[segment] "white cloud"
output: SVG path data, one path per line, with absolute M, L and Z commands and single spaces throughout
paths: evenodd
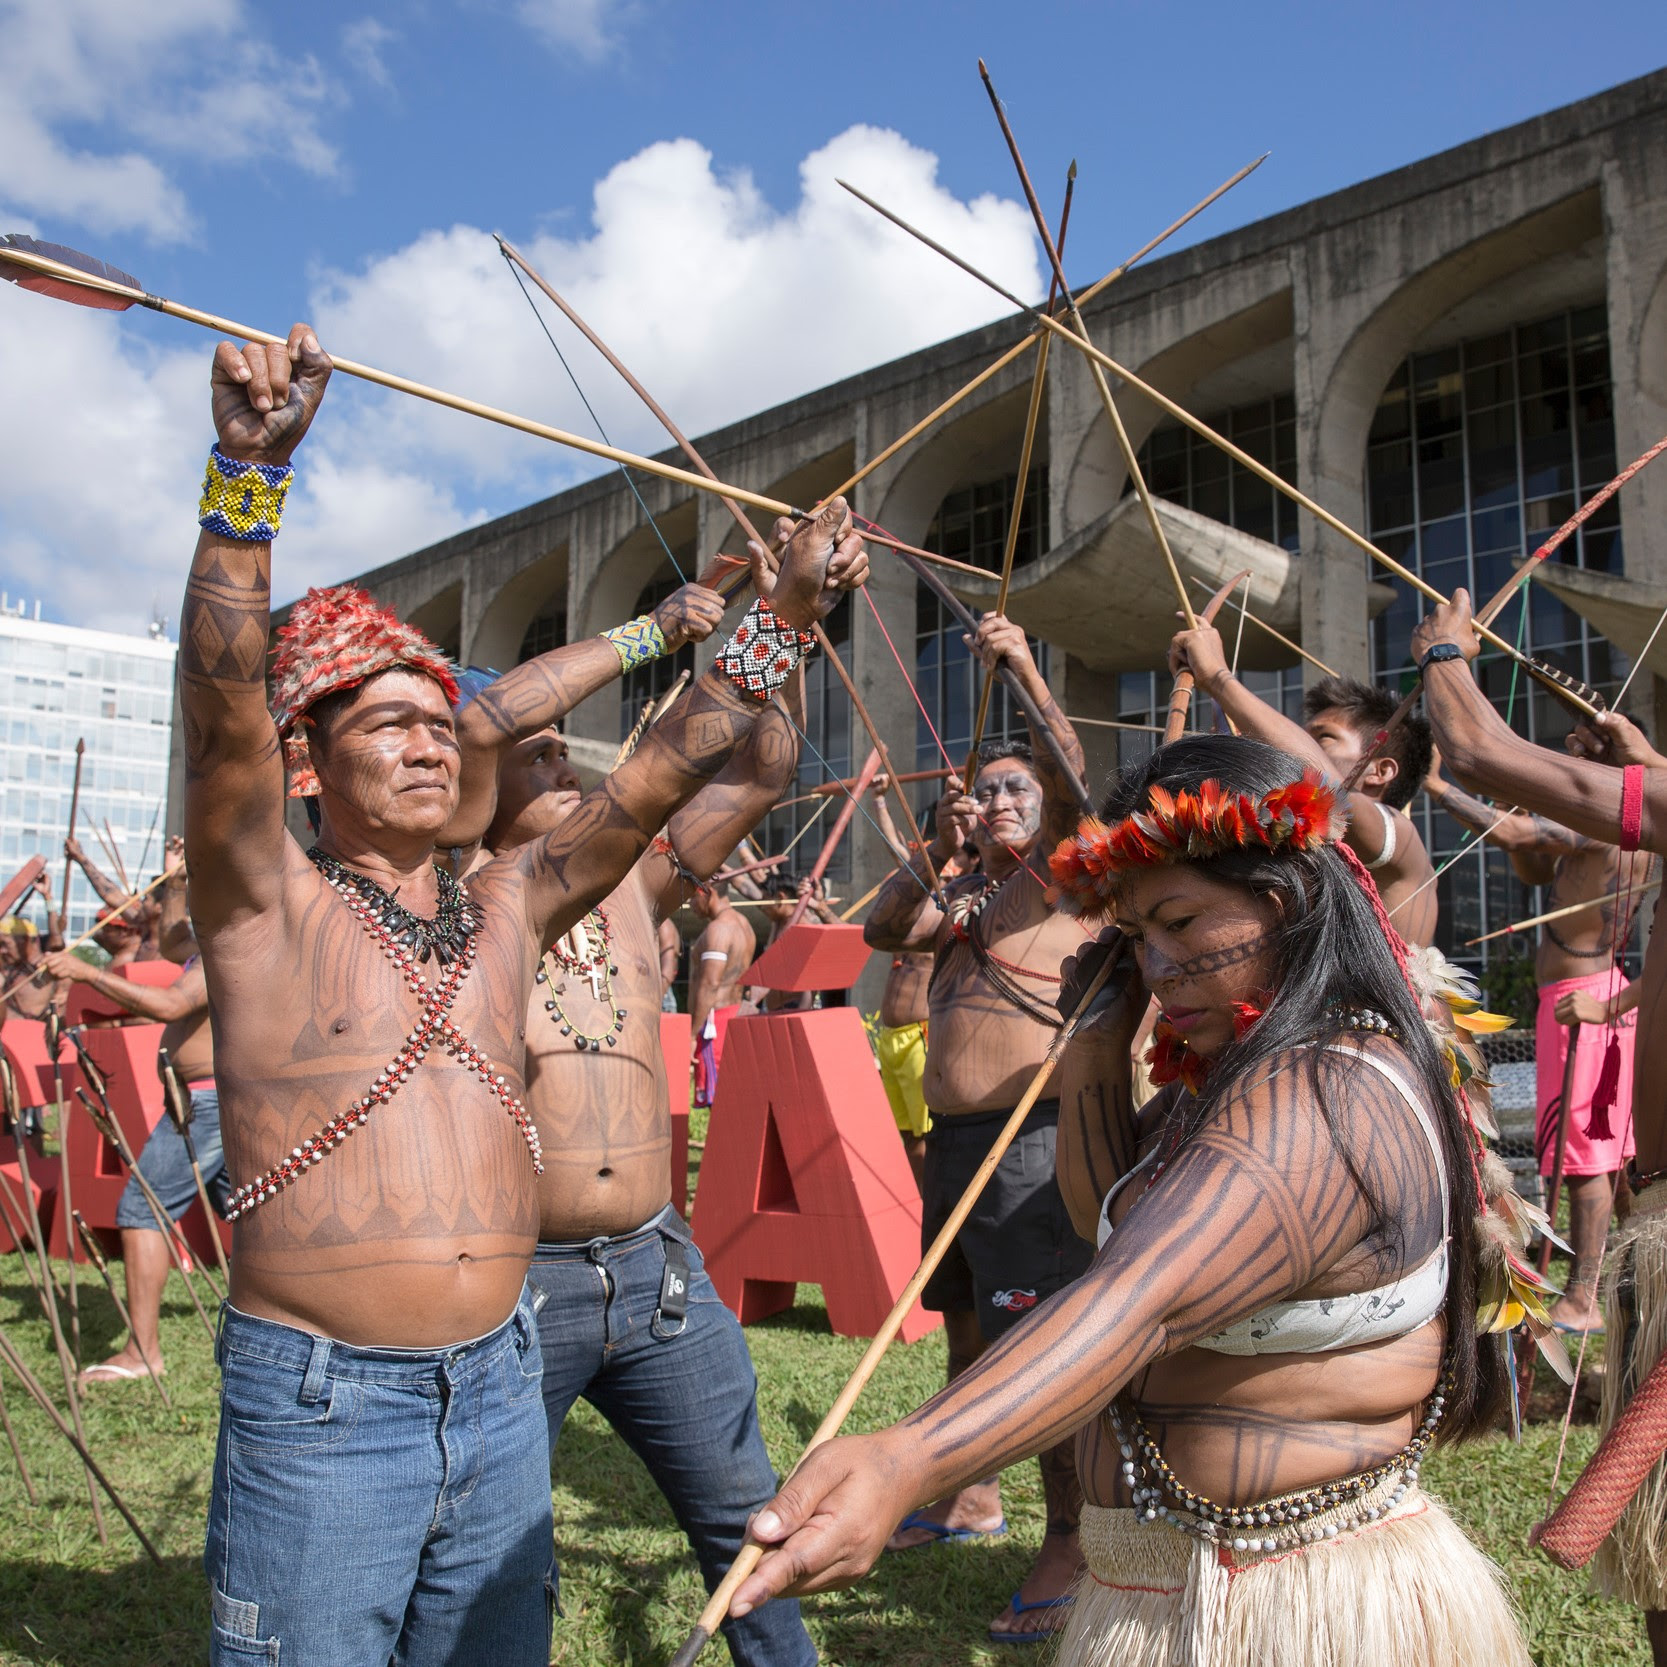
M 889 131 L 859 125 L 836 137 L 801 164 L 799 201 L 785 213 L 772 210 L 745 171 L 720 176 L 708 151 L 687 138 L 654 145 L 613 168 L 595 187 L 591 234 L 571 239 L 541 235 L 521 244 L 523 251 L 690 433 L 698 433 L 987 321 L 1006 310 L 998 298 L 873 215 L 834 183 L 846 176 L 1020 293 L 1034 297 L 1043 288 L 1028 215 L 1020 204 L 986 195 L 964 204 L 938 183 L 936 158 Z M 432 231 L 356 272 L 325 273 L 314 290 L 315 321 L 325 344 L 357 358 L 586 435 L 593 431 L 487 232 L 471 226 Z M 595 465 L 443 411 L 404 402 L 383 412 L 388 444 L 484 483 L 507 483 L 548 491 Z M 547 308 L 552 327 L 616 444 L 657 451 L 666 441 L 649 417 L 567 324 Z
M 237 0 L 0 0 L 0 62 L 6 65 L 8 93 L 0 105 L 0 205 L 104 232 L 139 232 L 160 243 L 188 238 L 194 225 L 185 196 L 159 156 L 212 156 L 222 164 L 275 154 L 318 176 L 335 173 L 338 158 L 318 128 L 318 114 L 334 95 L 314 59 L 286 59 L 265 42 L 258 14 Z
M 96 628 L 139 633 L 156 604 L 175 626 L 195 536 L 196 491 L 210 434 L 207 379 L 214 338 L 185 331 L 160 349 L 112 314 L 73 308 L 0 283 L 0 385 L 31 396 L 0 401 L 0 456 L 6 460 L 5 512 L 0 517 L 0 582 L 12 597 L 40 598 L 45 615 Z M 308 441 L 274 560 L 274 599 L 287 602 L 309 584 L 330 582 L 447 535 L 484 512 L 461 507 L 442 484 L 368 446 L 352 424 L 322 424 Z
M 1027 212 L 991 195 L 962 203 L 938 182 L 936 158 L 892 132 L 854 126 L 802 162 L 798 201 L 782 212 L 767 204 L 746 172 L 720 176 L 705 149 L 689 139 L 655 145 L 616 166 L 596 187 L 589 235 L 529 239 L 523 250 L 691 433 L 699 433 L 999 316 L 1003 303 L 839 191 L 834 176 L 846 176 L 1025 296 L 1043 289 Z M 142 629 L 154 595 L 175 616 L 194 537 L 195 492 L 208 433 L 206 380 L 213 339 L 146 318 L 139 324 L 62 305 L 0 283 L 0 385 L 31 396 L 0 401 L 0 448 L 8 485 L 0 525 L 0 586 L 41 596 L 56 617 L 127 630 Z M 581 455 L 337 375 L 316 429 L 305 444 L 275 565 L 275 597 L 361 572 L 604 467 Z M 461 226 L 428 232 L 357 271 L 316 275 L 312 318 L 327 349 L 586 435 L 592 426 L 485 230 Z M 615 442 L 643 452 L 662 449 L 666 438 L 611 372 L 558 316 L 551 325 Z
M 343 56 L 364 78 L 385 89 L 392 88 L 392 78 L 383 56 L 384 48 L 397 38 L 397 32 L 374 17 L 367 16 L 344 27 L 341 37 Z
M 635 8 L 615 0 L 519 0 L 515 10 L 518 18 L 547 44 L 559 50 L 569 50 L 592 62 L 604 58 L 616 39 L 607 25 L 623 23 Z

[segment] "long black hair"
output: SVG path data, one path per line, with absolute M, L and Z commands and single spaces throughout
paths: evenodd
M 1274 938 L 1273 996 L 1260 1020 L 1217 1058 L 1194 1111 L 1201 1125 L 1216 1113 L 1248 1073 L 1271 1068 L 1279 1056 L 1301 1054 L 1333 1142 L 1382 1225 L 1393 1233 L 1397 1224 L 1362 1179 L 1345 1121 L 1339 1119 L 1318 1075 L 1322 1059 L 1348 1072 L 1362 1068 L 1321 1050 L 1347 1032 L 1347 1011 L 1370 1008 L 1390 1021 L 1442 1138 L 1451 1236 L 1445 1313 L 1450 1387 L 1440 1438 L 1454 1440 L 1491 1427 L 1502 1405 L 1509 1380 L 1500 1340 L 1478 1335 L 1476 1320 L 1480 1243 L 1472 1136 L 1451 1082 L 1450 1068 L 1435 1044 L 1370 900 L 1356 875 L 1335 848 L 1309 852 L 1239 849 L 1198 863 L 1211 877 L 1280 900 L 1283 918 Z M 1259 796 L 1301 778 L 1304 764 L 1280 749 L 1247 737 L 1197 736 L 1165 745 L 1112 783 L 1101 814 L 1109 824 L 1148 807 L 1152 788 L 1194 792 L 1211 779 L 1230 792 Z

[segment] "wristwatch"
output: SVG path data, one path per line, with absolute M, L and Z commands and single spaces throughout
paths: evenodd
M 1434 643 L 1420 661 L 1419 670 L 1423 671 L 1433 663 L 1464 659 L 1463 651 L 1457 644 L 1447 641 Z

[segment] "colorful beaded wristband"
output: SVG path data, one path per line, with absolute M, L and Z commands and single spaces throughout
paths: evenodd
M 798 630 L 780 619 L 763 598 L 756 600 L 716 659 L 716 668 L 750 696 L 766 703 L 786 682 L 815 641 L 814 633 Z
M 628 673 L 636 667 L 663 656 L 669 651 L 663 631 L 652 615 L 645 614 L 600 634 L 614 648 L 620 659 L 622 674 Z
M 199 524 L 214 535 L 239 541 L 262 542 L 274 539 L 280 530 L 283 511 L 294 473 L 293 466 L 275 466 L 228 458 L 215 447 L 210 450 L 199 507 Z

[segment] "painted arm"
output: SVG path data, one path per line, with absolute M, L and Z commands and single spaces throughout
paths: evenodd
M 709 926 L 696 942 L 692 955 L 690 987 L 690 1011 L 693 1042 L 697 1046 L 707 1018 L 718 1004 L 725 990 L 741 969 L 735 950 L 720 940 L 728 934 L 715 934 Z
M 597 636 L 547 652 L 509 671 L 462 709 L 457 718 L 457 732 L 461 758 L 458 807 L 435 843 L 440 848 L 475 846 L 484 838 L 495 814 L 499 768 L 510 747 L 553 725 L 573 707 L 623 674 L 619 653 L 605 637 Z M 724 602 L 717 593 L 697 585 L 684 585 L 651 612 L 664 636 L 668 655 L 688 642 L 705 640 L 723 619 Z
M 918 1411 L 875 1435 L 838 1438 L 811 1453 L 752 1525 L 752 1536 L 774 1546 L 737 1595 L 736 1616 L 770 1595 L 848 1585 L 873 1565 L 901 1514 L 1056 1444 L 1096 1416 L 1140 1368 L 1301 1289 L 1362 1241 L 1373 1215 L 1320 1116 L 1306 1069 L 1289 1057 L 1221 1110 L 1132 1208 L 1084 1276 L 1054 1296 Z M 1425 1187 L 1410 1197 L 1406 1175 L 1424 1176 L 1432 1160 L 1415 1120 L 1368 1068 L 1334 1082 L 1350 1105 L 1351 1142 L 1366 1184 L 1420 1219 L 1405 1222 L 1412 1244 L 1440 1236 L 1440 1189 Z M 1335 1071 L 1322 1065 L 1322 1090 Z
M 179 666 L 185 749 L 185 845 L 194 876 L 191 901 L 198 925 L 206 934 L 278 910 L 288 878 L 304 861 L 284 830 L 285 782 L 279 739 L 266 705 L 265 667 L 270 619 L 271 543 L 233 540 L 204 529 L 199 537 L 181 612 Z M 297 323 L 283 346 L 250 345 L 240 352 L 228 341 L 217 346 L 210 383 L 219 448 L 227 457 L 271 465 L 287 464 L 318 409 L 332 367 L 309 326 Z
M 1131 965 L 1112 976 L 1090 1015 L 1083 1020 L 1060 1062 L 1058 1084 L 1060 1109 L 1056 1151 L 1056 1179 L 1077 1235 L 1091 1244 L 1096 1243 L 1102 1204 L 1113 1183 L 1135 1165 L 1138 1141 L 1132 1094 L 1131 1046 L 1149 997 Z M 1097 942 L 1063 963 L 1059 1008 L 1063 1017 L 1073 1014 L 1107 953 L 1119 953 L 1123 946 Z
M 886 879 L 879 891 L 864 926 L 864 938 L 869 947 L 889 953 L 934 952 L 946 917 L 931 891 L 926 858 L 918 852 Z M 977 822 L 978 806 L 955 782 L 941 798 L 935 810 L 935 832 L 928 849 L 932 865 L 941 876 L 944 867 L 967 843 Z
M 782 692 L 782 706 L 772 702 L 762 711 L 752 731 L 731 761 L 672 818 L 666 833 L 678 862 L 653 847 L 638 868 L 659 917 L 670 917 L 688 898 L 689 886 L 677 866 L 705 879 L 714 873 L 787 790 L 797 772 L 804 718 L 804 679 L 801 670 Z
M 1437 641 L 1458 644 L 1464 659 L 1433 662 L 1424 671 L 1424 705 L 1441 752 L 1454 774 L 1488 795 L 1545 815 L 1593 841 L 1619 845 L 1621 838 L 1623 771 L 1584 759 L 1559 757 L 1517 735 L 1502 719 L 1475 682 L 1469 664 L 1481 650 L 1472 626 L 1469 595 L 1461 589 L 1418 624 L 1412 636 L 1412 653 L 1418 662 Z M 1642 846 L 1660 853 L 1667 838 L 1667 771 L 1645 768 Z
M 1175 634 L 1168 657 L 1171 673 L 1190 668 L 1197 688 L 1214 700 L 1240 733 L 1274 745 L 1334 782 L 1338 773 L 1319 743 L 1301 726 L 1248 690 L 1229 666 L 1218 631 L 1207 625 Z M 1365 863 L 1375 862 L 1383 853 L 1386 831 L 1378 801 L 1357 790 L 1349 795 L 1349 824 L 1345 839 Z
M 129 893 L 93 863 L 78 840 L 71 837 L 65 840 L 64 847 L 65 855 L 79 866 L 101 901 L 109 908 L 114 909 L 125 905 L 129 900 Z
M 172 985 L 162 987 L 139 984 L 92 965 L 67 950 L 46 957 L 47 968 L 53 977 L 85 984 L 126 1011 L 151 1022 L 165 1024 L 193 1019 L 207 1012 L 208 1002 L 205 977 L 200 964 L 184 972 Z
M 964 639 L 988 671 L 1005 662 L 1035 702 L 1043 723 L 1054 736 L 1079 779 L 1085 775 L 1085 758 L 1078 738 L 1034 662 L 1023 629 L 1004 616 L 989 611 L 981 618 L 975 638 Z M 1083 812 L 1074 787 L 1062 774 L 1053 750 L 1032 724 L 1030 737 L 1034 767 L 1045 792 L 1042 822 L 1043 854 L 1050 852 L 1076 829 Z
M 528 925 L 546 946 L 611 891 L 643 854 L 657 830 L 731 761 L 752 733 L 768 708 L 713 666 L 648 734 L 633 755 L 585 797 L 558 831 L 519 850 L 513 857 L 524 878 Z M 785 624 L 803 631 L 826 616 L 844 593 L 864 583 L 868 561 L 843 499 L 835 498 L 795 533 L 783 554 L 770 605 Z
M 168 876 L 161 888 L 158 927 L 158 950 L 164 958 L 181 964 L 198 951 L 188 910 L 187 876 L 185 868 L 183 840 L 175 836 L 166 841 L 163 872 Z

